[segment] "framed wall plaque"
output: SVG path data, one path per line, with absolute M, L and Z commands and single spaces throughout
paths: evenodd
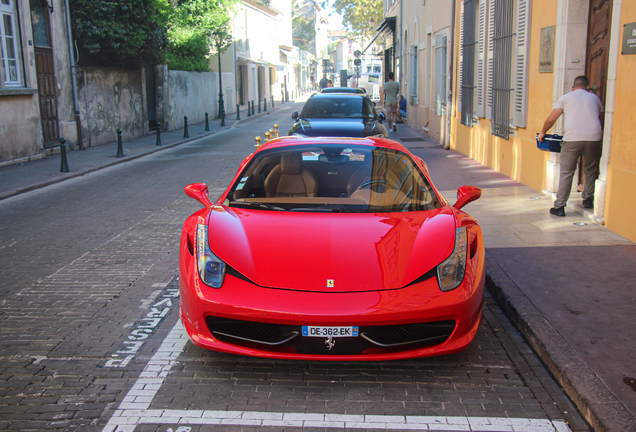
M 621 54 L 625 55 L 636 54 L 636 23 L 630 23 L 624 25 L 623 32 L 623 39 L 622 50 Z
M 553 73 L 554 50 L 555 26 L 541 28 L 540 41 L 539 72 L 542 73 Z

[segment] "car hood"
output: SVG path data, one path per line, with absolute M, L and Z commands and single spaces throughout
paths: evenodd
M 454 250 L 455 216 L 449 207 L 430 211 L 380 214 L 365 213 L 359 214 L 289 212 L 230 208 L 216 205 L 209 214 L 209 236 L 211 249 L 217 256 L 242 275 L 257 285 L 266 287 L 308 291 L 347 292 L 398 289 L 408 285 L 442 262 Z
M 350 119 L 343 118 L 338 120 L 330 119 L 302 119 L 295 123 L 290 131 L 290 134 L 302 134 L 308 136 L 333 136 L 356 137 L 363 137 L 385 133 L 387 132 L 385 127 L 374 120 Z

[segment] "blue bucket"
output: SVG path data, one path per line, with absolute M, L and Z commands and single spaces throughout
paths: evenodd
M 562 140 L 563 136 L 554 134 L 548 134 L 544 136 L 544 141 L 542 142 L 537 139 L 537 148 L 543 151 L 554 152 L 561 153 L 561 148 Z

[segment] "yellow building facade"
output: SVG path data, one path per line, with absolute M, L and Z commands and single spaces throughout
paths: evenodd
M 636 2 L 595 0 L 456 0 L 454 21 L 453 100 L 451 115 L 451 148 L 460 152 L 538 191 L 553 195 L 557 191 L 560 165 L 559 154 L 538 150 L 535 138 L 557 99 L 570 90 L 575 77 L 586 74 L 590 79 L 590 86 L 604 102 L 604 135 L 600 177 L 596 182 L 593 213 L 587 215 L 624 237 L 636 242 L 636 225 L 631 222 L 636 206 L 636 147 L 634 135 L 636 131 L 636 112 L 629 104 L 636 99 L 636 86 L 630 78 L 636 76 L 636 57 L 625 44 L 632 43 L 636 52 Z M 573 191 L 568 206 L 582 211 L 580 195 Z M 563 115 L 550 133 L 563 133 Z

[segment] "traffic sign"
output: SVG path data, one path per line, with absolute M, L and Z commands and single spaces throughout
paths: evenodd
M 362 54 L 360 50 L 357 50 L 353 52 L 354 56 L 354 57 L 358 58 L 361 57 Z

